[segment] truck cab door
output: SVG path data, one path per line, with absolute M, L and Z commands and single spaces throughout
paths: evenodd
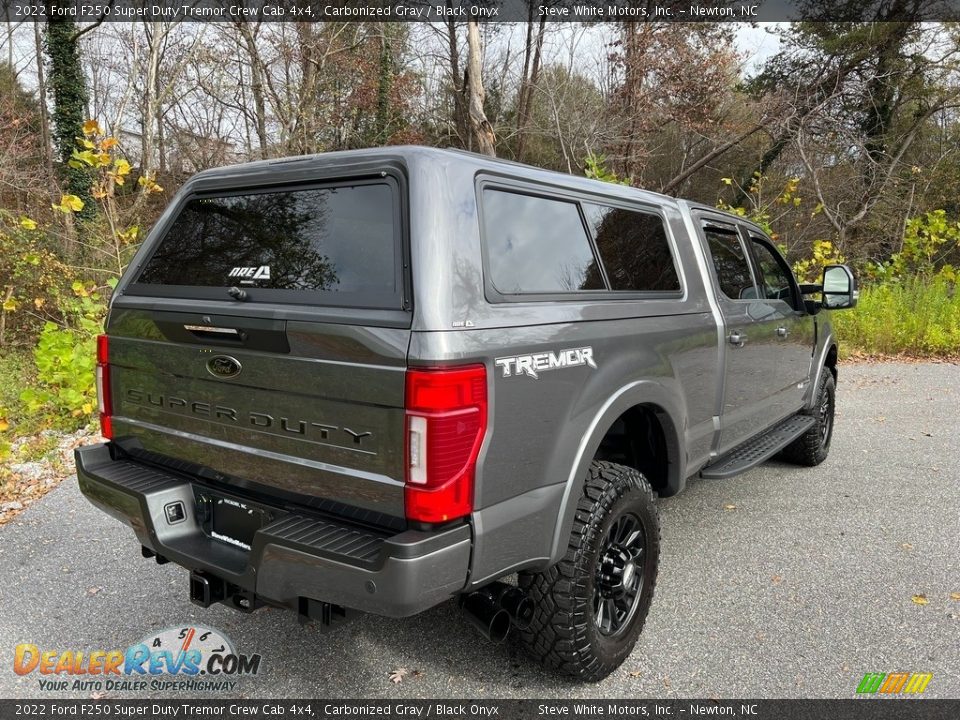
M 777 394 L 780 388 L 776 355 L 771 343 L 763 340 L 767 335 L 774 336 L 781 318 L 770 310 L 769 303 L 762 300 L 746 236 L 741 235 L 736 222 L 704 217 L 701 221 L 702 240 L 712 265 L 714 294 L 722 317 L 724 336 L 720 350 L 722 377 L 717 410 L 720 420 L 720 433 L 714 445 L 714 453 L 721 454 L 761 432 L 780 419 Z
M 802 407 L 816 340 L 814 318 L 806 311 L 796 278 L 786 261 L 770 240 L 752 228 L 740 226 L 750 252 L 759 291 L 758 303 L 754 310 L 756 326 L 753 340 L 763 348 L 763 361 L 771 371 L 770 380 L 775 383 L 771 409 L 781 417 L 786 417 Z

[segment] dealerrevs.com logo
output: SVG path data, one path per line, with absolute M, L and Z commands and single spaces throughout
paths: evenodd
M 13 668 L 15 673 L 22 676 L 36 675 L 41 691 L 94 691 L 105 692 L 128 691 L 234 691 L 240 677 L 259 674 L 262 657 L 258 654 L 247 655 L 237 653 L 231 641 L 218 630 L 197 626 L 168 628 L 159 633 L 149 635 L 125 649 L 82 651 L 43 648 L 33 643 L 22 643 L 15 647 Z

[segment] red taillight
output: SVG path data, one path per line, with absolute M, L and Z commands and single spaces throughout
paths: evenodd
M 97 351 L 96 384 L 98 403 L 99 418 L 101 429 L 101 434 L 111 440 L 113 436 L 112 425 L 112 402 L 110 384 L 109 349 L 109 339 L 107 335 L 98 335 L 97 340 Z
M 406 465 L 405 510 L 407 519 L 431 523 L 444 522 L 468 515 L 473 510 L 473 499 L 475 464 L 485 435 L 487 422 L 487 400 L 486 371 L 482 364 L 446 369 L 408 370 L 406 377 Z

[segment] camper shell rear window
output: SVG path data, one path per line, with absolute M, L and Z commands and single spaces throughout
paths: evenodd
M 131 294 L 230 300 L 228 290 L 234 286 L 245 290 L 250 301 L 387 309 L 405 309 L 401 187 L 391 175 L 368 179 L 354 179 L 308 185 L 196 193 L 187 197 L 127 291 Z

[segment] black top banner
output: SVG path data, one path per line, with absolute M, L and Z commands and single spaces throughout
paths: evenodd
M 170 719 L 174 720 L 252 718 L 264 717 L 274 720 L 302 719 L 383 720 L 459 720 L 465 718 L 484 720 L 577 719 L 584 720 L 670 720 L 716 716 L 741 720 L 955 720 L 960 709 L 960 700 L 716 700 L 677 699 L 669 700 L 617 700 L 595 699 L 569 700 L 538 699 L 518 700 L 445 700 L 441 699 L 393 700 L 347 700 L 315 699 L 286 700 L 218 699 L 139 700 L 0 700 L 0 720 L 63 718 L 118 718 L 134 720 Z
M 273 22 L 296 21 L 373 22 L 426 22 L 475 20 L 485 22 L 549 21 L 554 22 L 763 22 L 808 20 L 877 22 L 902 21 L 960 21 L 960 0 L 757 0 L 468 0 L 37 0 L 0 0 L 0 19 L 11 21 L 53 21 L 67 19 L 83 23 L 163 20 L 189 22 Z

